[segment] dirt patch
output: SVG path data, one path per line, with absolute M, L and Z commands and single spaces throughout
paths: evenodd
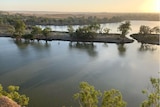
M 21 106 L 17 104 L 17 103 L 5 96 L 1 96 L 0 99 L 0 107 L 21 107 Z

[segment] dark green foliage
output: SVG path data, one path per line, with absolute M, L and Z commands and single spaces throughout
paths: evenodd
M 37 26 L 33 26 L 32 29 L 31 34 L 36 35 L 38 35 L 42 33 L 42 29 L 41 28 Z
M 34 39 L 34 35 L 32 34 L 27 34 L 23 35 L 24 40 L 25 39 L 27 39 L 30 40 L 28 39 L 33 40 Z
M 51 33 L 51 28 L 49 27 L 47 27 L 43 29 L 42 33 L 45 37 L 47 40 L 47 36 L 48 38 L 50 31 Z
M 19 86 L 14 86 L 12 85 L 8 86 L 7 90 L 6 91 L 4 90 L 2 85 L 0 83 L 0 96 L 3 96 L 1 95 L 6 96 L 18 103 L 19 105 L 23 106 L 27 106 L 29 101 L 29 97 L 25 96 L 27 95 L 22 94 L 22 95 L 18 92 L 19 90 Z
M 90 24 L 92 25 L 87 25 L 83 27 L 79 27 L 75 32 L 75 37 L 77 38 L 88 39 L 92 39 L 97 35 L 97 31 L 100 29 L 100 25 L 98 24 Z
M 121 31 L 121 37 L 124 38 L 126 34 L 127 35 L 129 32 L 129 30 L 131 30 L 131 29 L 130 25 L 131 27 L 130 21 L 125 21 L 125 23 L 122 23 L 118 28 L 119 31 Z
M 94 86 L 92 86 L 86 82 L 81 82 L 80 85 L 80 89 L 79 93 L 74 94 L 74 98 L 79 101 L 80 107 L 98 107 L 98 105 L 102 105 L 100 106 L 102 107 L 126 107 L 126 103 L 123 101 L 121 93 L 117 90 L 114 89 L 107 91 L 104 92 L 103 97 L 102 94 L 100 91 L 101 90 L 95 90 Z M 102 100 L 101 104 L 99 104 L 100 99 L 102 96 Z
M 24 22 L 21 20 L 16 20 L 14 26 L 15 30 L 14 35 L 16 38 L 21 38 L 22 36 L 23 34 L 24 36 L 26 26 Z

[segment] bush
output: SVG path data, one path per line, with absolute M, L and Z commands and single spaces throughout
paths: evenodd
M 18 92 L 19 90 L 19 86 L 15 86 L 11 85 L 7 87 L 7 91 L 4 90 L 2 85 L 0 83 L 0 96 L 6 96 L 11 99 L 18 103 L 19 105 L 23 106 L 27 106 L 29 102 L 29 97 L 25 96 L 27 95 L 22 94 L 22 95 Z
M 99 101 L 101 98 L 102 97 L 101 107 L 126 107 L 126 102 L 124 101 L 123 100 L 121 93 L 117 90 L 114 89 L 106 91 L 103 93 L 103 97 L 102 94 L 100 91 L 101 90 L 95 90 L 94 86 L 92 86 L 86 82 L 81 82 L 79 88 L 80 86 L 80 90 L 79 93 L 74 94 L 74 99 L 75 97 L 76 101 L 77 99 L 80 105 L 80 107 L 98 107 L 99 103 Z

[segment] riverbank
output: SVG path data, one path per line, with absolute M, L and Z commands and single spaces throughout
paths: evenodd
M 150 44 L 160 45 L 160 34 L 145 34 L 147 35 L 139 34 L 134 34 L 130 35 L 130 36 L 135 39 L 139 42 L 143 43 Z
M 128 37 L 122 38 L 121 39 L 120 34 L 104 34 L 106 35 L 96 34 L 98 35 L 94 38 L 90 39 L 86 39 L 74 38 L 70 37 L 69 33 L 65 32 L 51 32 L 49 36 L 46 38 L 43 36 L 37 37 L 33 39 L 38 40 L 52 41 L 57 40 L 64 41 L 79 42 L 94 42 L 109 43 L 116 43 L 120 44 L 125 43 L 132 43 L 134 40 L 127 38 Z M 11 35 L 7 34 L 3 34 L 5 33 L 1 34 L 0 33 L 0 37 L 12 37 Z

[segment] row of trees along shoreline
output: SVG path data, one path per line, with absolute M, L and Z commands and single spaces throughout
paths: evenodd
M 45 27 L 43 30 L 41 27 L 37 26 L 28 26 L 21 20 L 15 20 L 13 24 L 12 22 L 12 25 L 9 25 L 8 30 L 8 31 L 12 36 L 14 38 L 19 39 L 23 38 L 27 40 L 32 40 L 37 39 L 38 41 L 42 39 L 47 41 L 50 40 L 51 40 L 51 32 L 53 33 L 51 28 L 49 27 Z M 109 32 L 111 29 L 104 27 L 106 28 L 102 28 L 100 25 L 100 24 L 94 23 L 87 25 L 86 25 L 82 27 L 80 26 L 79 28 L 75 29 L 71 26 L 73 25 L 68 25 L 68 33 L 66 32 L 64 32 L 68 34 L 69 34 L 71 39 L 73 38 L 82 39 L 95 39 L 97 36 L 102 35 L 102 36 L 107 35 L 106 36 L 111 34 Z M 129 31 L 133 29 L 131 29 L 131 25 L 130 21 L 125 21 L 125 22 L 120 24 L 118 28 L 117 28 L 120 33 L 118 34 L 119 36 L 119 38 L 125 38 L 125 37 L 129 32 Z M 155 27 L 151 29 L 149 26 L 141 25 L 140 27 L 139 34 L 144 34 L 142 35 L 150 34 L 154 34 L 152 33 L 159 34 L 160 32 L 160 28 L 159 26 L 155 26 Z

